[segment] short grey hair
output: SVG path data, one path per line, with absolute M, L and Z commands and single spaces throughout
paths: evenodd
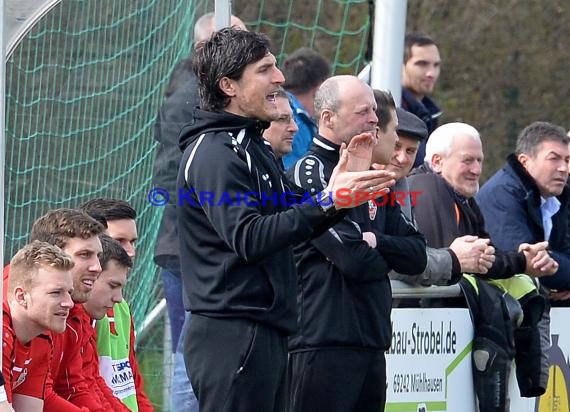
M 552 141 L 564 144 L 570 144 L 570 138 L 562 127 L 546 122 L 540 121 L 536 121 L 524 128 L 519 135 L 517 141 L 515 152 L 516 155 L 522 154 L 526 154 L 532 157 L 535 157 L 541 144 L 546 141 Z
M 320 115 L 323 110 L 330 110 L 334 112 L 338 111 L 339 105 L 339 93 L 340 87 L 339 85 L 340 81 L 339 76 L 335 76 L 329 78 L 323 82 L 317 91 L 315 95 L 314 104 L 315 114 Z
M 320 116 L 323 110 L 329 110 L 336 113 L 340 108 L 344 99 L 343 95 L 345 91 L 359 84 L 364 86 L 372 91 L 371 87 L 357 77 L 352 75 L 336 75 L 325 80 L 321 85 L 315 94 L 314 105 L 315 113 Z
M 472 126 L 468 124 L 459 122 L 451 122 L 443 125 L 434 130 L 431 135 L 430 135 L 426 145 L 426 154 L 424 160 L 431 165 L 431 160 L 434 154 L 445 155 L 449 154 L 455 137 L 461 135 L 465 135 L 470 137 L 477 141 L 481 141 L 479 132 Z

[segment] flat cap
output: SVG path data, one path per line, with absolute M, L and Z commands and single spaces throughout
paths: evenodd
M 396 133 L 409 137 L 414 138 L 421 141 L 426 139 L 428 135 L 428 131 L 426 126 L 424 122 L 419 118 L 415 115 L 403 109 L 398 107 L 396 110 L 398 118 L 398 125 L 396 129 Z

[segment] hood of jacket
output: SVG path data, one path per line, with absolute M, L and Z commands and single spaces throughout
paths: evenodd
M 227 112 L 212 112 L 199 109 L 195 109 L 193 119 L 190 123 L 186 124 L 181 131 L 179 141 L 179 146 L 182 152 L 189 145 L 203 134 L 207 133 L 226 132 L 238 131 L 244 129 L 256 130 L 261 137 L 264 129 L 268 128 L 271 123 L 257 119 L 243 117 Z

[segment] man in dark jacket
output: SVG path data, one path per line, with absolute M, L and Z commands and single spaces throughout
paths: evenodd
M 541 373 L 542 347 L 537 327 L 544 310 L 544 300 L 540 298 L 532 281 L 522 273 L 535 277 L 549 276 L 558 269 L 558 263 L 546 252 L 547 243 L 541 242 L 533 244 L 519 244 L 515 250 L 495 250 L 495 262 L 486 273 L 479 273 L 474 277 L 466 277 L 469 283 L 462 281 L 463 289 L 470 303 L 475 327 L 475 337 L 472 354 L 475 388 L 481 410 L 502 411 L 508 409 L 507 392 L 508 377 L 514 356 L 517 364 L 517 379 L 522 396 L 537 396 L 544 392 L 546 384 Z M 475 128 L 464 123 L 449 123 L 436 129 L 426 146 L 426 162 L 409 177 L 410 189 L 423 191 L 415 208 L 415 215 L 419 228 L 425 234 L 429 247 L 447 247 L 456 237 L 469 234 L 488 239 L 483 216 L 474 197 L 479 189 L 479 178 L 482 170 L 483 154 L 479 133 Z M 508 308 L 507 304 L 494 307 L 486 301 L 487 293 L 497 292 L 479 279 L 495 279 L 491 281 L 518 299 L 524 313 L 523 323 L 519 325 L 515 317 L 511 320 L 518 327 L 513 332 L 513 327 L 503 319 Z M 504 298 L 504 293 L 498 293 L 489 302 L 499 302 Z M 475 294 L 470 293 L 471 289 L 476 290 Z
M 344 150 L 330 183 L 323 192 L 303 195 L 304 202 L 295 204 L 287 197 L 288 187 L 269 145 L 262 137 L 263 130 L 278 117 L 275 96 L 284 80 L 270 51 L 268 38 L 263 34 L 232 29 L 221 29 L 194 51 L 194 71 L 197 75 L 202 107 L 194 112 L 194 121 L 182 130 L 180 144 L 183 154 L 178 177 L 179 197 L 178 214 L 182 275 L 192 314 L 185 342 L 185 363 L 202 412 L 217 411 L 284 411 L 288 335 L 297 329 L 297 312 L 295 270 L 292 246 L 321 233 L 344 216 L 340 208 L 352 207 L 363 202 L 355 196 L 368 189 L 381 190 L 393 184 L 392 174 L 381 170 L 369 170 L 373 137 L 369 134 L 359 134 Z
M 270 144 L 274 154 L 280 164 L 284 169 L 283 160 L 284 155 L 292 151 L 292 144 L 294 136 L 298 129 L 290 104 L 289 96 L 281 89 L 276 96 L 276 104 L 278 112 L 278 118 L 270 123 L 270 127 L 264 131 L 263 136 Z
M 353 210 L 341 221 L 320 236 L 304 243 L 295 249 L 298 274 L 297 300 L 300 305 L 298 319 L 298 331 L 290 340 L 290 408 L 296 412 L 321 410 L 332 411 L 384 411 L 386 382 L 385 350 L 389 348 L 391 339 L 391 289 L 387 274 L 392 269 L 411 274 L 420 273 L 426 265 L 425 242 L 422 235 L 402 216 L 398 205 L 388 201 L 388 206 L 382 206 L 382 192 L 377 199 L 369 200 L 367 204 Z M 355 76 L 335 76 L 326 80 L 318 90 L 315 99 L 315 108 L 319 116 L 319 135 L 314 138 L 311 150 L 287 172 L 294 182 L 311 193 L 318 193 L 326 187 L 339 157 L 340 145 L 348 143 L 353 135 L 364 132 L 374 131 L 377 123 L 376 103 L 372 89 Z M 394 112 L 389 127 L 391 131 L 386 151 L 392 151 L 397 137 L 394 130 L 397 123 Z M 374 150 L 384 144 L 379 141 Z
M 553 276 L 542 279 L 540 283 L 559 292 L 553 292 L 553 298 L 568 298 L 570 290 L 570 233 L 568 229 L 569 198 L 570 190 L 567 185 L 570 152 L 569 147 L 570 139 L 563 128 L 546 122 L 536 122 L 523 129 L 518 138 L 515 153 L 510 155 L 505 166 L 487 181 L 476 196 L 494 242 L 499 250 L 511 250 L 517 248 L 519 244 L 548 241 L 550 254 L 560 266 Z
M 494 261 L 494 248 L 489 245 L 490 240 L 471 235 L 457 237 L 448 247 L 439 248 L 427 247 L 427 265 L 423 273 L 417 276 L 401 275 L 394 271 L 390 273 L 390 278 L 413 284 L 420 284 L 424 286 L 437 285 L 448 285 L 457 283 L 461 277 L 463 273 L 486 273 Z M 386 170 L 396 173 L 396 183 L 393 189 L 395 193 L 409 194 L 409 189 L 406 177 L 410 172 L 415 160 L 420 142 L 427 138 L 427 129 L 424 122 L 415 115 L 397 107 L 398 123 L 396 130 L 398 136 L 393 155 L 387 163 Z M 414 206 L 412 203 L 421 201 L 422 193 L 415 193 L 413 198 L 411 193 L 401 205 L 402 213 L 415 224 L 413 213 Z M 382 161 L 373 157 L 373 161 L 381 163 Z
M 441 60 L 438 47 L 434 40 L 426 34 L 412 33 L 406 35 L 404 49 L 404 60 L 402 74 L 402 97 L 401 104 L 402 108 L 412 113 L 424 121 L 428 130 L 428 136 L 437 128 L 439 119 L 442 114 L 441 110 L 429 96 L 432 94 L 439 77 L 441 68 Z M 425 141 L 421 141 L 414 167 L 420 166 L 423 162 L 425 154 Z
M 456 237 L 469 234 L 485 238 L 489 238 L 483 216 L 474 197 L 479 189 L 479 178 L 482 170 L 483 154 L 481 140 L 476 129 L 464 123 L 449 123 L 437 129 L 436 139 L 429 140 L 426 149 L 426 162 L 412 173 L 408 180 L 411 190 L 422 191 L 415 209 L 415 217 L 420 230 L 426 237 L 429 247 L 447 247 Z M 519 272 L 538 277 L 552 274 L 558 265 L 548 254 L 545 243 L 539 243 L 520 251 L 515 250 L 503 251 L 497 250 L 495 263 L 484 277 L 496 279 L 507 278 Z

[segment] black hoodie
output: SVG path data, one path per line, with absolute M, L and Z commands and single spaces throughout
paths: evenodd
M 296 274 L 292 250 L 293 245 L 320 233 L 338 219 L 328 217 L 312 202 L 286 207 L 280 196 L 289 189 L 269 145 L 261 136 L 268 123 L 227 113 L 215 113 L 196 109 L 193 122 L 181 131 L 180 146 L 184 152 L 178 177 L 179 198 L 178 211 L 182 276 L 192 312 L 213 317 L 240 317 L 262 322 L 288 333 L 296 330 Z M 212 201 L 204 200 L 209 195 Z

